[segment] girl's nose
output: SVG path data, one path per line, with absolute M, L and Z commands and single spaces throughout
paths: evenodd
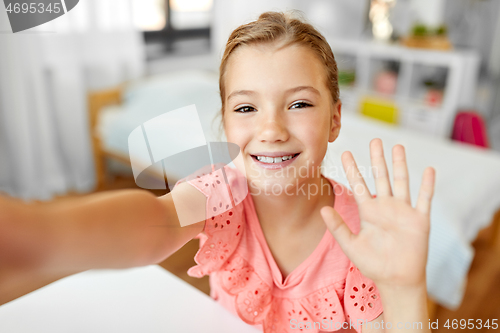
M 283 115 L 273 112 L 262 117 L 259 121 L 259 126 L 258 139 L 262 142 L 268 142 L 287 141 L 289 137 L 289 133 Z

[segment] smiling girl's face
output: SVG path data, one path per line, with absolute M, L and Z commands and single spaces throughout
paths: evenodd
M 337 138 L 340 128 L 340 101 L 333 102 L 331 93 L 326 84 L 325 68 L 314 52 L 306 47 L 296 44 L 278 48 L 272 44 L 259 43 L 239 46 L 228 61 L 225 74 L 224 128 L 228 141 L 237 144 L 241 150 L 241 156 L 234 162 L 241 171 L 242 162 L 246 171 L 247 179 L 251 181 L 252 186 L 271 193 L 271 187 L 275 187 L 274 195 L 279 192 L 275 184 L 281 187 L 281 193 L 290 187 L 319 179 L 318 169 L 326 153 L 328 142 L 332 142 Z

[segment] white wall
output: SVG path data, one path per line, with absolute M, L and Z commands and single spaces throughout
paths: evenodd
M 331 37 L 342 38 L 359 38 L 362 34 L 365 27 L 365 23 L 369 2 L 365 0 L 275 0 L 271 1 L 261 0 L 248 1 L 244 0 L 214 0 L 214 19 L 212 27 L 212 48 L 215 56 L 220 59 L 224 50 L 225 45 L 230 34 L 235 28 L 242 24 L 247 23 L 258 18 L 261 13 L 269 10 L 284 11 L 295 9 L 303 12 L 307 21 L 314 25 L 320 32 Z
M 411 0 L 411 8 L 415 11 L 417 20 L 422 23 L 428 26 L 436 27 L 443 23 L 444 12 L 445 0 Z
M 314 0 L 312 1 L 297 1 L 298 8 L 302 10 L 309 22 L 313 24 L 321 33 L 330 37 L 340 39 L 359 39 L 362 35 L 365 29 L 369 7 L 369 1 L 365 0 Z
M 219 60 L 221 58 L 228 38 L 231 32 L 240 25 L 251 21 L 257 19 L 262 12 L 273 10 L 280 11 L 284 11 L 296 8 L 295 4 L 298 0 L 275 0 L 271 1 L 261 0 L 255 0 L 251 1 L 243 0 L 214 0 L 213 17 L 213 21 L 211 33 L 211 46 L 214 53 Z

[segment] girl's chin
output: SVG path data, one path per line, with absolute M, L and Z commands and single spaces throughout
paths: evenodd
M 248 178 L 248 184 L 253 190 L 257 190 L 261 191 L 270 192 L 274 191 L 276 194 L 284 192 L 285 190 L 290 191 L 297 187 L 299 183 L 299 179 L 293 178 L 282 178 L 260 177 L 252 177 L 251 174 Z

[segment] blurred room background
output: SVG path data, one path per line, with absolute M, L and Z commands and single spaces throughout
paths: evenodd
M 263 11 L 297 9 L 328 38 L 338 61 L 344 110 L 362 113 L 398 123 L 434 136 L 452 138 L 455 116 L 461 112 L 473 112 L 485 124 L 488 147 L 500 150 L 500 45 L 500 2 L 491 0 L 312 0 L 240 1 L 218 0 L 85 0 L 67 14 L 55 20 L 15 35 L 2 33 L 0 37 L 0 190 L 25 199 L 47 199 L 70 192 L 91 192 L 97 184 L 89 115 L 89 92 L 113 88 L 125 83 L 184 69 L 210 71 L 216 74 L 227 37 L 236 26 L 254 19 Z M 10 31 L 8 19 L 3 7 L 0 19 L 2 31 Z M 443 50 L 436 58 L 431 49 Z M 482 146 L 481 136 L 473 138 Z
M 456 159 L 456 172 L 446 185 L 449 191 L 465 190 L 458 179 L 479 192 L 485 183 L 493 188 L 480 193 L 475 200 L 490 203 L 475 228 L 462 223 L 468 231 L 462 269 L 468 272 L 474 251 L 470 245 L 480 230 L 494 224 L 493 214 L 500 208 L 500 95 L 500 1 L 494 0 L 212 0 L 81 0 L 76 7 L 65 15 L 40 26 L 12 35 L 5 9 L 0 5 L 0 192 L 27 200 L 48 200 L 105 190 L 135 186 L 127 148 L 127 137 L 135 127 L 160 114 L 190 104 L 196 104 L 207 141 L 217 141 L 219 137 L 217 114 L 220 107 L 218 91 L 218 66 L 229 34 L 236 27 L 257 18 L 260 13 L 269 10 L 297 10 L 327 37 L 338 62 L 343 112 L 381 121 L 389 132 L 396 128 L 395 137 L 404 132 L 413 133 L 414 141 L 422 140 L 422 152 L 431 146 L 429 158 Z M 441 304 L 456 309 L 462 300 L 463 292 L 453 301 Z M 476 165 L 470 164 L 469 174 L 464 174 L 460 164 L 482 160 Z M 450 142 L 462 143 L 442 152 L 437 146 L 448 147 Z M 472 311 L 483 311 L 478 298 Z M 451 199 L 447 204 L 451 207 L 461 206 Z M 459 199 L 476 197 L 464 192 Z M 486 265 L 489 259 L 485 254 L 481 262 Z
M 409 110 L 403 122 L 406 126 L 424 130 L 430 134 L 452 137 L 450 121 L 446 124 L 428 114 L 444 113 L 451 119 L 461 111 L 477 112 L 486 125 L 490 148 L 500 150 L 500 99 L 496 98 L 500 85 L 500 2 L 484 0 L 382 0 L 378 1 L 318 0 L 308 1 L 290 0 L 266 1 L 190 0 L 105 0 L 101 1 L 87 0 L 64 16 L 35 28 L 13 35 L 3 33 L 0 37 L 1 86 L 0 190 L 25 199 L 46 199 L 71 191 L 84 192 L 93 190 L 96 184 L 88 110 L 88 92 L 114 87 L 138 79 L 184 69 L 200 69 L 217 72 L 220 57 L 229 34 L 236 26 L 255 18 L 263 11 L 297 9 L 330 40 L 339 64 L 344 107 L 367 114 L 380 111 L 376 100 L 363 97 L 367 90 L 396 101 L 402 101 L 399 113 L 404 114 L 405 105 Z M 449 54 L 440 60 L 420 63 L 400 58 L 411 58 L 414 48 L 400 51 L 391 48 L 374 50 L 370 45 L 374 40 L 393 45 L 412 35 L 422 35 L 439 28 L 449 45 L 437 45 Z M 1 25 L 4 32 L 9 29 L 6 14 L 2 7 Z M 428 107 L 438 108 L 442 105 L 440 112 L 414 110 Z M 446 104 L 445 91 L 455 100 Z M 410 100 L 424 102 L 409 105 Z M 416 55 L 432 58 L 432 54 Z M 380 117 L 392 117 L 390 112 Z

